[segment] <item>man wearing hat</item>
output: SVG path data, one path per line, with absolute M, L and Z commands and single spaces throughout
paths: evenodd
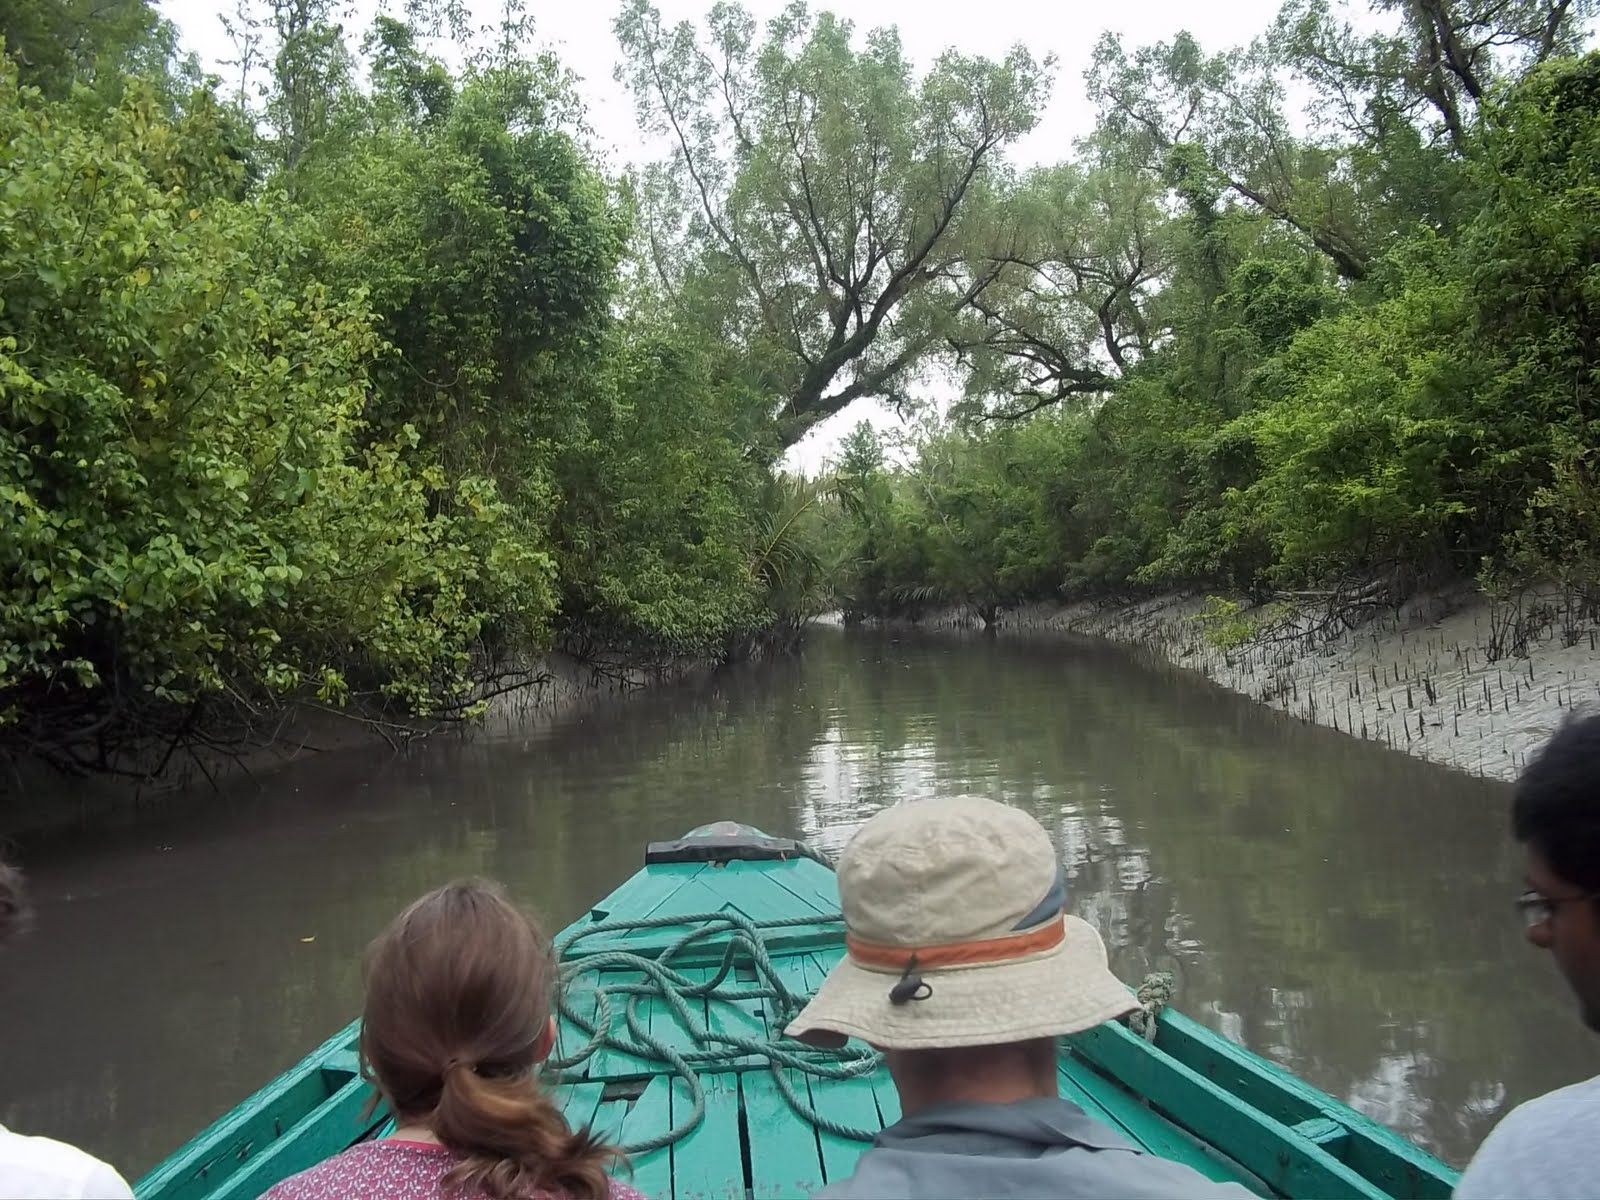
M 1108 969 L 1105 948 L 1092 926 L 1066 913 L 1064 879 L 1050 838 L 1037 821 L 1018 809 L 979 798 L 943 798 L 901 804 L 877 814 L 856 833 L 838 863 L 838 884 L 847 931 L 847 953 L 786 1032 L 816 1045 L 839 1046 L 852 1035 L 883 1051 L 900 1098 L 903 1118 L 880 1133 L 849 1179 L 831 1183 L 816 1196 L 870 1200 L 925 1197 L 1194 1198 L 1250 1196 L 1241 1186 L 1213 1182 L 1190 1168 L 1144 1152 L 1058 1095 L 1056 1038 L 1113 1020 L 1138 1006 L 1130 992 Z

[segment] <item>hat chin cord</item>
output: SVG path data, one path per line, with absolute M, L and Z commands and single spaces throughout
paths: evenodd
M 932 993 L 931 985 L 916 973 L 917 957 L 914 952 L 910 957 L 899 980 L 889 991 L 890 1002 L 896 1006 L 902 1006 L 909 1002 L 928 998 Z

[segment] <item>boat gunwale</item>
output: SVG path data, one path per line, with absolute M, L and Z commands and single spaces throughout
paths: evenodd
M 137 1197 L 182 1197 L 188 1185 L 200 1177 L 229 1150 L 228 1143 L 260 1115 L 261 1110 L 314 1074 L 331 1069 L 347 1074 L 349 1069 L 331 1062 L 353 1052 L 359 1037 L 360 1023 L 357 1019 L 323 1042 L 309 1054 L 216 1119 L 139 1179 L 133 1189 Z M 242 1170 L 252 1169 L 260 1159 L 277 1151 L 293 1131 L 315 1120 L 350 1085 L 347 1079 L 287 1127 L 277 1132 L 262 1151 L 235 1159 L 237 1165 L 220 1178 L 208 1196 L 229 1186 L 229 1181 Z M 357 1067 L 353 1079 L 363 1082 Z
M 1291 1128 L 1320 1117 L 1332 1120 L 1349 1135 L 1350 1148 L 1343 1157 L 1348 1161 L 1359 1147 L 1375 1152 L 1379 1160 L 1361 1171 L 1368 1176 L 1397 1170 L 1403 1176 L 1437 1179 L 1447 1196 L 1461 1174 L 1399 1132 L 1312 1085 L 1274 1061 L 1253 1051 L 1181 1012 L 1174 1010 L 1165 1013 L 1157 1026 L 1156 1045 L 1170 1057 L 1205 1076 L 1266 1115 L 1273 1116 L 1254 1095 L 1260 1088 L 1287 1099 L 1292 1106 L 1303 1105 L 1307 1115 L 1292 1124 L 1282 1117 L 1274 1118 Z M 1243 1075 L 1242 1086 L 1232 1086 L 1212 1072 L 1223 1067 Z

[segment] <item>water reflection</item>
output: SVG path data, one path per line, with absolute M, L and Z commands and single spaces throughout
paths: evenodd
M 1593 1072 L 1600 1057 L 1550 968 L 1525 946 L 1507 905 L 1519 870 L 1504 819 L 1508 788 L 1455 775 L 1256 708 L 1167 672 L 1131 670 L 1119 654 L 1095 647 L 1045 649 L 977 638 L 959 643 L 908 638 L 838 642 L 830 716 L 829 756 L 871 774 L 913 762 L 935 790 L 967 790 L 1028 807 L 1056 831 L 1080 913 L 1103 930 L 1119 973 L 1131 980 L 1152 969 L 1174 970 L 1187 1011 L 1459 1163 L 1510 1103 Z M 824 841 L 859 821 L 873 782 L 835 778 L 804 817 L 805 831 Z M 874 748 L 867 762 L 831 751 L 838 741 Z
M 1184 1010 L 1460 1162 L 1509 1103 L 1595 1072 L 1598 1058 L 1551 971 L 1523 945 L 1507 904 L 1518 868 L 1504 832 L 1505 791 L 1305 726 L 1098 648 L 818 633 L 804 659 L 727 673 L 696 687 L 650 696 L 535 735 L 436 746 L 411 759 L 359 753 L 323 758 L 255 787 L 241 786 L 31 864 L 42 910 L 38 934 L 0 961 L 0 1122 L 83 1142 L 136 1173 L 348 1020 L 357 1001 L 359 948 L 405 900 L 453 875 L 476 871 L 508 880 L 556 926 L 636 869 L 642 842 L 728 815 L 837 849 L 870 813 L 903 797 L 968 791 L 1026 806 L 1056 833 L 1077 910 L 1103 930 L 1123 977 L 1174 970 Z

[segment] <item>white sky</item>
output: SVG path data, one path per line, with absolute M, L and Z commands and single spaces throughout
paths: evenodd
M 1013 150 L 1013 158 L 1022 163 L 1057 161 L 1070 155 L 1073 140 L 1091 131 L 1095 113 L 1084 95 L 1083 77 L 1095 42 L 1106 28 L 1122 34 L 1129 45 L 1165 40 L 1188 29 L 1209 53 L 1246 43 L 1268 27 L 1282 0 L 1236 0 L 1206 4 L 1173 0 L 1123 0 L 1116 4 L 1092 4 L 1079 0 L 852 0 L 811 6 L 848 14 L 861 32 L 874 26 L 897 25 L 906 54 L 922 69 L 946 46 L 956 45 L 966 52 L 999 57 L 1020 41 L 1038 57 L 1053 53 L 1059 60 L 1053 97 L 1035 130 Z M 550 4 L 530 3 L 538 42 L 555 50 L 565 65 L 577 75 L 600 151 L 613 168 L 657 157 L 638 134 L 631 96 L 611 77 L 618 53 L 611 27 L 621 0 L 579 0 Z M 234 55 L 219 16 L 234 9 L 234 0 L 160 0 L 163 11 L 178 26 L 186 48 L 196 51 L 205 67 L 229 78 L 221 62 Z M 890 410 L 860 403 L 821 425 L 788 456 L 791 467 L 814 472 L 843 436 L 863 416 L 885 430 L 899 423 Z M 665 22 L 700 20 L 711 7 L 711 0 L 655 0 Z M 353 0 L 349 41 L 354 49 L 383 0 Z M 787 0 L 744 0 L 745 7 L 762 21 L 780 12 Z M 500 10 L 499 0 L 466 0 L 480 25 L 492 22 Z M 401 0 L 389 0 L 388 9 L 403 11 Z

